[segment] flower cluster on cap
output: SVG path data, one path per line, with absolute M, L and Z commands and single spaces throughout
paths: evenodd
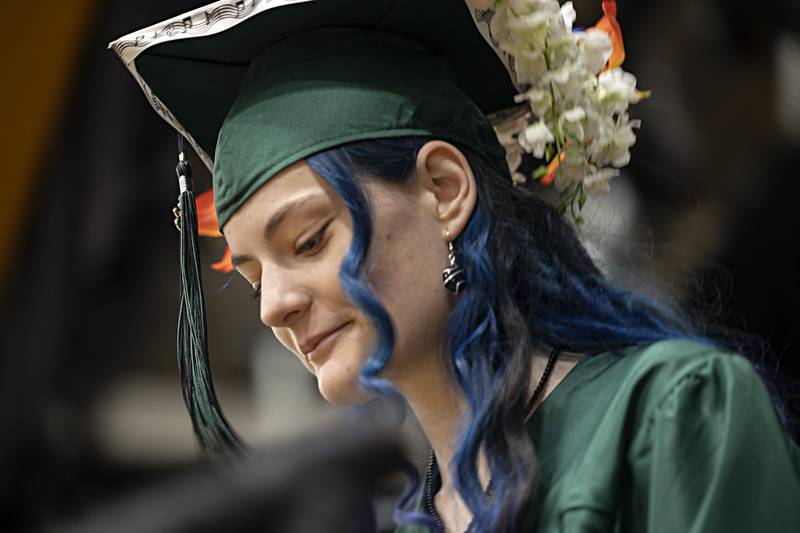
M 561 6 L 557 0 L 468 0 L 473 9 L 486 10 L 484 18 L 490 18 L 491 35 L 497 46 L 512 57 L 512 67 L 524 92 L 516 97 L 517 103 L 527 103 L 526 112 L 497 127 L 498 138 L 506 150 L 507 158 L 515 183 L 525 183 L 529 177 L 519 172 L 523 151 L 547 162 L 529 176 L 545 185 L 553 184 L 560 192 L 560 209 L 567 212 L 580 224 L 580 211 L 589 195 L 608 192 L 611 181 L 630 160 L 630 148 L 636 141 L 634 130 L 640 127 L 640 120 L 631 120 L 627 111 L 630 105 L 638 102 L 649 94 L 637 90 L 635 76 L 619 68 L 625 56 L 621 33 L 616 18 L 616 1 L 603 1 L 604 17 L 596 27 L 580 31 L 572 28 L 577 15 L 571 1 Z
M 630 149 L 637 139 L 633 130 L 640 127 L 640 120 L 631 120 L 627 112 L 629 106 L 650 95 L 636 89 L 636 77 L 620 68 L 625 56 L 621 32 L 616 17 L 616 0 L 602 0 L 604 16 L 593 28 L 579 31 L 573 28 L 576 13 L 571 0 L 561 6 L 558 0 L 465 0 L 478 15 L 475 21 L 489 21 L 493 44 L 511 57 L 510 68 L 523 92 L 517 96 L 517 104 L 526 104 L 524 112 L 505 115 L 494 124 L 498 139 L 505 149 L 508 165 L 515 183 L 524 185 L 530 178 L 544 185 L 554 185 L 560 192 L 560 210 L 569 213 L 577 223 L 581 223 L 580 211 L 589 195 L 610 191 L 610 181 L 630 160 Z M 200 235 L 220 236 L 214 207 L 213 190 L 196 197 Z M 528 176 L 519 172 L 524 152 L 547 162 Z M 211 267 L 227 273 L 233 270 L 230 249 L 226 249 L 224 257 Z

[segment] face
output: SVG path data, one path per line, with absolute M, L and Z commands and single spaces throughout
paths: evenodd
M 271 179 L 240 208 L 225 225 L 224 233 L 233 254 L 237 270 L 260 294 L 260 319 L 317 379 L 320 392 L 333 405 L 359 404 L 371 398 L 357 386 L 357 375 L 369 356 L 376 336 L 372 322 L 346 298 L 339 281 L 339 267 L 348 250 L 353 233 L 351 217 L 335 190 L 303 161 L 290 167 Z M 441 285 L 441 272 L 448 264 L 447 248 L 435 194 L 413 183 L 401 186 L 368 180 L 366 186 L 373 213 L 373 235 L 366 266 L 372 288 L 390 315 L 395 331 L 395 349 L 389 365 L 382 376 L 398 385 L 423 368 L 440 349 L 453 299 Z

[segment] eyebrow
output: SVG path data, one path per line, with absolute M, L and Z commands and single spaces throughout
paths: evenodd
M 305 205 L 319 197 L 319 194 L 309 194 L 290 201 L 286 203 L 276 210 L 269 218 L 265 225 L 264 236 L 267 240 L 271 240 L 286 218 L 293 212 L 300 209 Z M 240 256 L 233 256 L 230 263 L 235 267 L 251 258 L 249 256 L 244 255 Z

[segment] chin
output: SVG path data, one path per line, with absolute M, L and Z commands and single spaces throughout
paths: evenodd
M 359 387 L 357 380 L 360 365 L 352 370 L 339 368 L 333 361 L 328 361 L 317 372 L 318 389 L 323 398 L 333 406 L 351 406 L 364 404 L 375 398 L 375 394 L 365 391 Z

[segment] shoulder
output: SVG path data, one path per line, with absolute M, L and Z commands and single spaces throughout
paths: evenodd
M 718 346 L 689 340 L 672 339 L 660 341 L 648 345 L 631 347 L 622 351 L 622 355 L 628 362 L 628 368 L 633 376 L 665 379 L 671 376 L 677 377 L 696 372 L 711 364 L 720 364 L 729 366 L 737 372 L 748 374 L 753 373 L 753 368 L 750 362 L 739 354 Z
M 695 527 L 690 524 L 693 517 L 705 517 L 700 510 L 714 508 L 713 517 L 731 516 L 727 508 L 745 509 L 744 501 L 758 497 L 768 509 L 799 496 L 797 453 L 781 425 L 769 394 L 752 364 L 743 356 L 713 345 L 680 340 L 669 340 L 585 357 L 565 380 L 563 392 L 541 413 L 534 428 L 543 486 L 542 524 L 561 524 L 564 530 L 584 531 L 573 523 L 606 524 L 611 531 L 614 518 L 626 513 L 635 526 L 630 531 L 729 531 L 738 529 L 712 526 L 710 522 Z M 742 491 L 741 502 L 728 491 Z M 790 530 L 794 529 L 742 529 L 738 530 Z M 779 482 L 780 490 L 768 488 Z
M 764 383 L 749 360 L 739 354 L 718 346 L 685 340 L 664 340 L 649 345 L 631 347 L 611 356 L 615 358 L 613 371 L 617 374 L 616 395 L 626 406 L 628 420 L 639 424 L 651 422 L 656 415 L 708 415 L 713 412 L 754 407 L 774 409 Z
M 699 393 L 706 392 L 700 396 L 713 396 L 719 401 L 730 395 L 745 396 L 764 390 L 764 383 L 749 360 L 737 353 L 713 345 L 684 340 L 665 340 L 643 347 L 628 348 L 624 354 L 626 368 L 625 386 L 642 405 L 642 415 L 646 415 L 672 401 L 686 398 L 686 392 L 695 391 L 694 398 L 700 400 Z
M 662 448 L 660 455 L 683 454 L 693 449 L 693 456 L 707 458 L 719 452 L 719 448 L 761 450 L 768 454 L 787 454 L 797 459 L 797 450 L 781 423 L 782 414 L 769 393 L 766 383 L 749 360 L 737 353 L 718 347 L 693 342 L 670 340 L 626 351 L 627 370 L 625 379 L 619 388 L 617 408 L 627 430 L 629 453 L 642 458 L 650 454 L 654 447 Z M 688 464 L 684 456 L 680 464 Z M 753 444 L 754 438 L 760 441 L 758 445 Z
M 740 392 L 764 385 L 751 363 L 743 356 L 715 345 L 686 340 L 663 340 L 651 344 L 633 346 L 623 349 L 585 357 L 573 371 L 576 375 L 572 379 L 576 394 L 588 395 L 596 400 L 602 399 L 603 408 L 622 408 L 630 414 L 632 403 L 640 415 L 664 401 L 671 394 L 691 383 L 707 385 L 723 391 L 729 391 L 735 385 Z
M 531 433 L 537 441 L 537 446 L 546 456 L 553 450 L 570 449 L 571 453 L 592 455 L 598 462 L 629 448 L 633 441 L 654 437 L 653 430 L 669 426 L 678 431 L 709 420 L 716 422 L 737 411 L 750 410 L 748 418 L 765 414 L 777 419 L 772 403 L 760 378 L 749 361 L 740 355 L 713 345 L 681 340 L 667 340 L 584 357 L 543 403 L 540 411 L 530 424 Z
M 741 355 L 713 345 L 684 340 L 663 340 L 651 344 L 633 346 L 623 349 L 584 357 L 543 404 L 533 429 L 539 431 L 539 426 L 562 427 L 561 433 L 578 430 L 586 439 L 597 431 L 611 430 L 629 434 L 638 425 L 671 402 L 682 401 L 681 409 L 705 408 L 689 398 L 692 394 L 696 397 L 704 395 L 721 400 L 734 394 L 738 397 L 745 397 L 764 388 L 763 383 L 750 362 Z
M 629 511 L 678 521 L 680 525 L 663 531 L 723 531 L 727 529 L 684 527 L 682 520 L 696 516 L 699 511 L 666 507 L 664 502 L 686 502 L 686 498 L 699 505 L 713 501 L 729 502 L 726 490 L 755 483 L 764 488 L 763 493 L 774 499 L 775 492 L 765 487 L 779 479 L 784 494 L 798 495 L 797 451 L 784 431 L 766 386 L 750 362 L 739 354 L 711 345 L 679 340 L 670 340 L 598 355 L 596 362 L 587 359 L 585 368 L 594 370 L 582 387 L 608 394 L 608 400 L 594 410 L 592 432 L 582 440 L 586 444 L 572 467 L 561 511 L 592 508 L 614 517 L 612 510 L 621 504 Z M 732 476 L 743 483 L 720 482 Z
M 588 357 L 579 363 L 576 373 L 568 383 L 570 394 L 564 395 L 559 415 L 568 415 L 573 420 L 584 420 L 587 431 L 631 437 L 635 434 L 648 433 L 657 417 L 681 425 L 690 425 L 704 421 L 717 421 L 730 415 L 744 419 L 761 416 L 777 419 L 779 415 L 763 381 L 749 360 L 734 352 L 714 345 L 684 340 L 665 340 L 646 345 L 641 345 Z

